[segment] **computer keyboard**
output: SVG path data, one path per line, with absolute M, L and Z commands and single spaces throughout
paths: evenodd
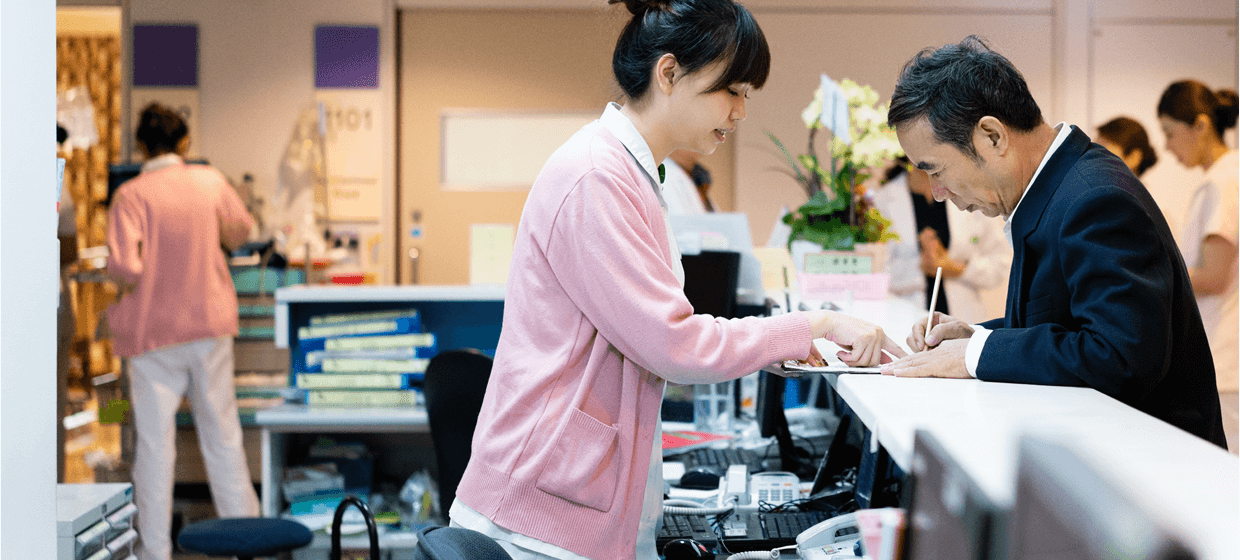
M 717 538 L 710 525 L 715 516 L 709 516 L 697 514 L 673 514 L 665 513 L 663 517 L 663 523 L 656 537 L 656 548 L 661 551 L 668 542 L 678 539 L 690 539 L 700 542 L 708 548 L 713 548 L 717 542 Z
M 686 471 L 702 466 L 713 467 L 718 473 L 725 473 L 730 465 L 737 464 L 744 464 L 748 466 L 748 472 L 752 473 L 765 471 L 762 465 L 762 457 L 756 452 L 748 449 L 730 448 L 699 448 L 685 453 L 678 459 L 684 462 Z
M 818 523 L 832 518 L 832 513 L 823 511 L 781 512 L 740 511 L 727 515 L 720 526 L 726 548 L 732 552 L 768 550 L 795 544 L 797 535 Z M 710 526 L 716 517 L 697 514 L 673 514 L 665 513 L 662 526 L 656 538 L 656 546 L 660 551 L 666 543 L 676 539 L 693 539 L 712 549 L 719 539 Z M 855 527 L 842 530 L 855 532 Z
M 795 544 L 797 535 L 818 523 L 832 517 L 831 513 L 822 511 L 782 512 L 739 511 L 729 516 L 722 522 L 722 535 L 727 549 L 733 552 L 767 550 Z

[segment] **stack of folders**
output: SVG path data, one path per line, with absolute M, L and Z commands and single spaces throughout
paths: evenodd
M 305 391 L 307 404 L 331 406 L 415 406 L 421 404 L 421 387 L 429 360 L 436 352 L 435 334 L 422 332 L 421 318 L 415 308 L 385 311 L 323 315 L 312 317 L 309 325 L 298 329 L 298 345 L 294 353 L 294 384 Z

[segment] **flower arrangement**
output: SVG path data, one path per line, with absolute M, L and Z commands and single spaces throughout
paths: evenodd
M 813 99 L 801 114 L 808 131 L 808 152 L 795 156 L 771 133 L 767 134 L 784 155 L 791 169 L 789 175 L 794 177 L 806 191 L 809 200 L 793 212 L 783 216 L 783 222 L 791 227 L 788 245 L 800 238 L 820 245 L 827 250 L 853 250 L 855 244 L 891 241 L 899 238 L 890 228 L 891 222 L 865 199 L 863 185 L 872 172 L 903 153 L 893 129 L 887 125 L 888 104 L 879 104 L 878 94 L 870 87 L 845 79 L 838 85 L 824 75 Z M 825 127 L 831 135 L 829 167 L 823 167 L 815 151 L 815 136 Z

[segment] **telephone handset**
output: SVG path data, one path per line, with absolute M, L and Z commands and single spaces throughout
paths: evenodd
M 804 560 L 828 560 L 839 554 L 851 555 L 855 545 L 861 537 L 855 513 L 849 513 L 837 516 L 819 523 L 801 533 L 796 539 L 798 555 Z

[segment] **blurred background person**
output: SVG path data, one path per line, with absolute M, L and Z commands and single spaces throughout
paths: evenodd
M 714 206 L 708 195 L 711 179 L 709 171 L 700 164 L 701 154 L 683 149 L 676 149 L 663 162 L 666 174 L 663 184 L 663 192 L 670 214 L 701 214 L 715 211 Z
M 1139 122 L 1129 117 L 1121 116 L 1110 120 L 1099 127 L 1096 141 L 1117 156 L 1121 158 L 1139 179 L 1150 168 L 1156 164 L 1158 159 L 1154 149 L 1150 142 L 1147 132 Z
M 140 175 L 118 187 L 108 214 L 108 274 L 116 280 L 121 294 L 108 313 L 115 353 L 126 358 L 136 439 L 132 474 L 141 540 L 136 553 L 139 560 L 169 560 L 172 551 L 171 524 L 175 458 L 176 414 L 184 397 L 188 396 L 216 513 L 220 517 L 256 517 L 260 511 L 244 452 L 234 384 L 233 338 L 238 332 L 238 303 L 223 249 L 233 250 L 244 243 L 254 223 L 233 188 L 217 170 L 203 165 L 186 165 L 182 158 L 189 146 L 188 127 L 177 112 L 153 103 L 141 114 L 136 134 L 138 145 L 147 158 Z
M 1224 131 L 1237 125 L 1237 93 L 1230 90 L 1213 91 L 1200 82 L 1187 80 L 1171 84 L 1162 94 L 1157 108 L 1160 125 L 1166 137 L 1166 147 L 1182 165 L 1191 168 L 1200 167 L 1205 173 L 1205 182 L 1184 191 L 1191 200 L 1177 237 L 1208 336 L 1215 367 L 1229 451 L 1238 452 L 1237 433 L 1240 429 L 1240 414 L 1237 342 L 1239 321 L 1237 287 L 1238 190 L 1240 186 L 1240 161 L 1235 150 L 1225 146 Z
M 888 244 L 886 269 L 891 275 L 890 293 L 922 308 L 929 307 L 937 267 L 943 267 L 942 288 L 935 305 L 937 310 L 971 323 L 993 318 L 982 303 L 981 292 L 1004 285 L 1010 268 L 1012 251 L 1004 237 L 1001 220 L 963 211 L 949 203 L 936 201 L 930 191 L 930 181 L 926 172 L 910 165 L 907 157 L 901 156 L 888 172 L 886 182 L 872 194 L 873 203 L 892 223 L 892 227 L 901 239 Z

